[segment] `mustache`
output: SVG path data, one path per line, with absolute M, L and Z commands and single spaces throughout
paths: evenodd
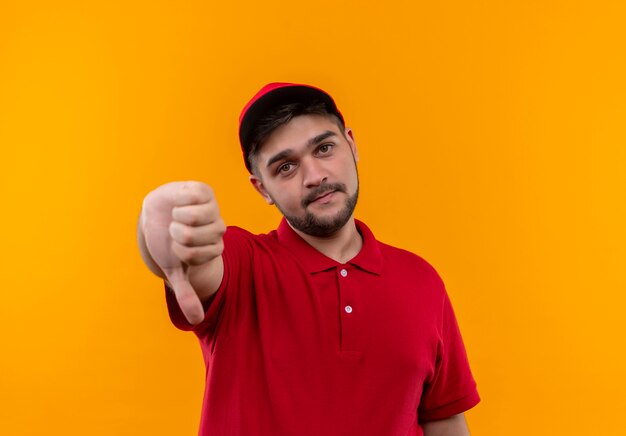
M 330 192 L 334 192 L 336 191 L 346 193 L 347 189 L 346 185 L 342 183 L 323 183 L 314 189 L 302 200 L 301 204 L 305 208 L 316 199 Z

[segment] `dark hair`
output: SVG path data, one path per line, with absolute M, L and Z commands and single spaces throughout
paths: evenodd
M 286 124 L 296 117 L 302 115 L 323 115 L 328 117 L 334 121 L 339 128 L 341 133 L 345 135 L 345 127 L 342 121 L 335 114 L 328 111 L 325 103 L 319 100 L 291 103 L 279 106 L 262 117 L 254 128 L 251 137 L 250 146 L 247 157 L 248 164 L 252 171 L 256 173 L 255 157 L 260 147 L 270 136 L 274 130 L 281 126 Z

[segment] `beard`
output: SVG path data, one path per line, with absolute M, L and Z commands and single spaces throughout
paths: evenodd
M 321 218 L 307 210 L 307 206 L 320 196 L 332 191 L 342 192 L 347 194 L 347 189 L 345 185 L 341 183 L 335 183 L 333 184 L 322 184 L 309 194 L 306 198 L 302 200 L 301 204 L 305 210 L 305 214 L 301 217 L 287 214 L 276 201 L 275 203 L 278 208 L 292 227 L 308 235 L 318 237 L 326 237 L 335 233 L 343 227 L 348 221 L 353 213 L 357 203 L 359 190 L 358 185 L 354 194 L 346 199 L 344 206 L 335 216 Z

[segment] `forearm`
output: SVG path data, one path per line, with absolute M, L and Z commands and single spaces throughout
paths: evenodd
M 427 422 L 423 424 L 424 436 L 470 436 L 469 430 L 463 413 L 452 416 L 452 417 L 440 420 Z
M 214 294 L 218 289 L 222 280 L 224 272 L 224 266 L 222 256 L 219 256 L 204 264 L 196 266 L 190 266 L 188 270 L 189 281 L 201 301 L 203 302 Z

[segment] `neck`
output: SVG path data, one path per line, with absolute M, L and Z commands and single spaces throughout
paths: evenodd
M 362 238 L 358 231 L 353 217 L 352 216 L 341 229 L 331 235 L 323 237 L 312 236 L 304 233 L 292 227 L 292 229 L 310 245 L 317 250 L 326 256 L 342 264 L 347 262 L 356 256 L 362 248 L 363 243 Z

